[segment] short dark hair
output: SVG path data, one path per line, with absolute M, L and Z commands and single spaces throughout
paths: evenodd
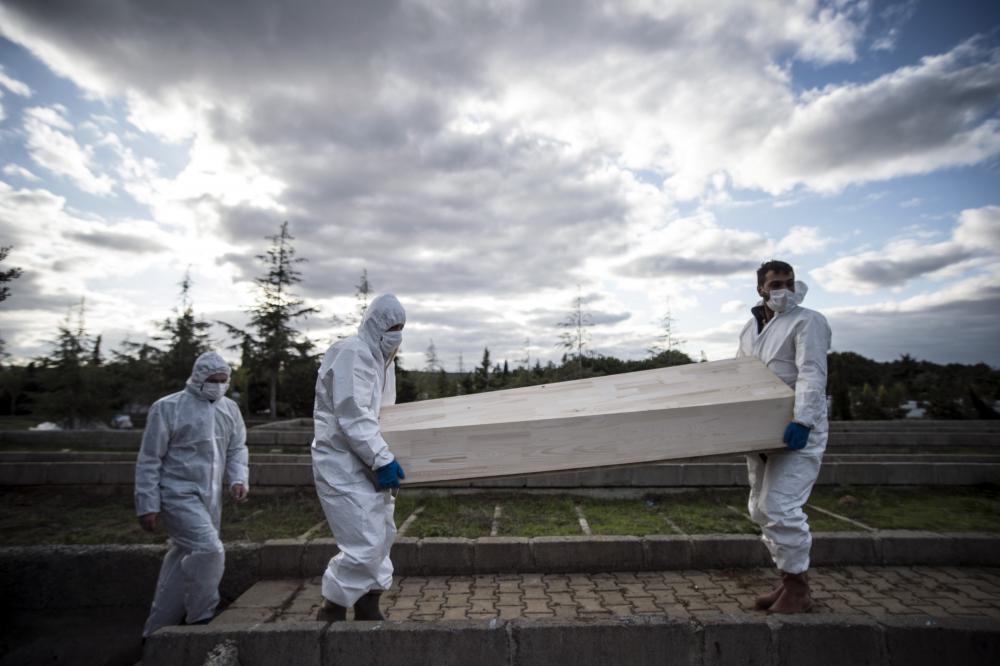
M 777 273 L 785 273 L 794 275 L 794 270 L 790 264 L 776 260 L 772 260 L 762 264 L 757 271 L 758 286 L 764 286 L 766 275 L 769 271 Z

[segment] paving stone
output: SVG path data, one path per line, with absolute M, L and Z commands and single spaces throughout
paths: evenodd
M 299 580 L 264 580 L 256 583 L 235 601 L 231 604 L 231 608 L 279 608 L 285 605 L 299 589 L 303 582 Z

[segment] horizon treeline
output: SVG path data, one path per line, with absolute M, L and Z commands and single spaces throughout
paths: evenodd
M 306 259 L 296 257 L 285 221 L 265 254 L 256 256 L 267 271 L 258 279 L 255 304 L 246 308 L 249 324 L 244 330 L 220 321 L 230 341 L 210 340 L 211 323 L 197 316 L 190 295 L 192 283 L 187 272 L 180 285 L 180 303 L 166 320 L 156 322 L 158 333 L 148 343 L 125 341 L 110 353 L 102 348 L 102 337 L 86 331 L 84 301 L 70 311 L 51 339 L 51 351 L 25 365 L 0 364 L 0 416 L 29 416 L 58 422 L 64 428 L 90 427 L 97 422 L 107 423 L 116 413 L 141 414 L 157 399 L 183 389 L 196 357 L 207 350 L 224 348 L 239 352 L 240 360 L 233 368 L 230 394 L 246 417 L 291 418 L 312 416 L 317 373 L 325 350 L 292 327 L 296 320 L 317 314 L 290 290 L 302 279 L 295 267 Z M 903 418 L 902 402 L 915 399 L 931 419 L 1000 419 L 995 406 L 1000 397 L 1000 372 L 986 364 L 941 364 L 919 361 L 906 354 L 891 362 L 877 362 L 852 352 L 830 352 L 827 393 L 831 398 L 831 420 L 874 420 Z M 661 320 L 662 333 L 648 349 L 647 359 L 624 360 L 595 353 L 589 345 L 591 322 L 582 295 L 573 300 L 556 345 L 566 350 L 559 363 L 531 361 L 525 339 L 525 357 L 512 363 L 492 359 L 487 344 L 478 364 L 469 371 L 445 372 L 432 341 L 425 352 L 425 369 L 404 369 L 399 355 L 394 363 L 398 403 L 509 389 L 682 365 L 696 362 L 676 347 L 686 342 L 678 337 L 669 307 Z M 356 306 L 350 314 L 331 318 L 341 329 L 358 325 L 375 290 L 364 270 L 356 287 Z M 19 269 L 6 275 L 6 283 L 20 276 Z M 2 299 L 11 294 L 5 285 Z

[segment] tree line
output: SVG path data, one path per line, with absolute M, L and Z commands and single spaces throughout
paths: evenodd
M 266 253 L 256 256 L 265 271 L 256 279 L 255 303 L 247 308 L 248 324 L 244 329 L 218 320 L 229 336 L 227 341 L 210 340 L 212 323 L 196 315 L 191 296 L 192 280 L 187 272 L 179 285 L 179 304 L 165 320 L 156 322 L 157 334 L 144 343 L 125 341 L 115 350 L 103 350 L 101 336 L 86 329 L 86 303 L 81 300 L 58 327 L 49 352 L 24 364 L 0 364 L 0 415 L 29 415 L 59 422 L 64 427 L 84 427 L 107 420 L 117 412 L 140 413 L 158 398 L 183 388 L 196 356 L 220 344 L 239 354 L 240 362 L 234 365 L 230 394 L 248 417 L 289 418 L 312 415 L 316 377 L 324 349 L 295 329 L 295 321 L 319 314 L 292 291 L 302 277 L 296 267 L 306 260 L 296 256 L 286 221 L 270 240 Z M 559 363 L 530 358 L 530 340 L 525 340 L 523 357 L 511 362 L 492 358 L 487 346 L 478 364 L 466 371 L 460 354 L 458 372 L 446 372 L 432 340 L 426 350 L 423 369 L 405 369 L 398 354 L 395 363 L 398 403 L 524 387 L 694 363 L 692 358 L 677 348 L 686 342 L 677 335 L 669 304 L 660 322 L 662 334 L 648 347 L 648 358 L 627 361 L 593 352 L 590 340 L 591 316 L 586 310 L 586 300 L 579 292 L 560 328 L 557 346 L 564 352 Z M 880 363 L 851 352 L 830 353 L 828 391 L 832 401 L 832 420 L 864 420 L 902 418 L 901 402 L 916 399 L 932 419 L 1000 418 L 993 404 L 1000 398 L 1000 372 L 987 365 L 935 364 L 905 355 L 892 362 Z M 334 324 L 349 335 L 358 325 L 375 290 L 365 269 L 355 288 L 356 304 L 352 313 L 333 317 Z M 9 284 L 22 274 L 17 268 L 0 272 L 0 301 L 11 295 Z M 0 248 L 0 261 L 6 258 L 11 248 Z M 7 357 L 0 339 L 0 360 Z

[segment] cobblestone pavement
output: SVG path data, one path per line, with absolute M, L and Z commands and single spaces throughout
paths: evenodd
M 772 591 L 780 582 L 775 570 L 752 569 L 549 575 L 536 574 L 421 577 L 411 576 L 395 578 L 392 588 L 382 595 L 381 609 L 389 620 L 467 619 L 649 615 L 693 616 L 724 613 L 763 613 L 754 609 L 755 596 Z M 886 615 L 908 614 L 941 617 L 988 617 L 1000 620 L 1000 569 L 967 567 L 849 567 L 812 569 L 809 573 L 815 613 Z M 320 580 L 317 576 L 289 589 L 270 618 L 274 621 L 292 622 L 313 619 L 321 601 Z

